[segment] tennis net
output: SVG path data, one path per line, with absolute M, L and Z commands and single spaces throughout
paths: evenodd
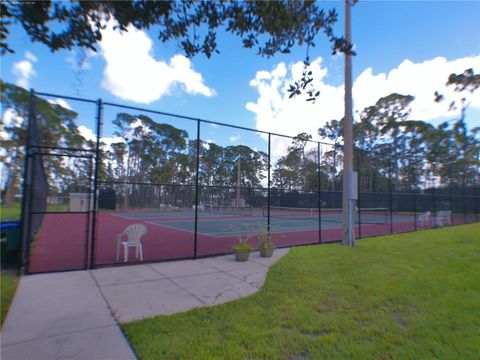
M 247 215 L 252 216 L 253 214 L 253 210 L 252 206 L 231 206 L 211 205 L 204 205 L 203 207 L 203 211 L 211 213 L 215 213 L 231 215 Z
M 270 206 L 270 218 L 277 218 L 297 220 L 307 220 L 327 222 L 342 222 L 342 218 L 343 210 L 340 208 L 324 208 L 320 209 L 316 208 L 302 208 L 292 207 Z M 354 220 L 357 224 L 359 221 L 359 212 L 360 214 L 360 222 L 367 224 L 383 224 L 387 223 L 388 217 L 388 208 L 361 208 L 354 212 Z M 268 217 L 268 207 L 264 205 L 262 212 L 264 217 Z

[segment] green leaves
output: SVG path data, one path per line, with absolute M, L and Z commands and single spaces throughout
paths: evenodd
M 320 94 L 320 91 L 316 90 L 312 82 L 313 82 L 312 71 L 308 70 L 309 65 L 308 59 L 305 61 L 305 65 L 301 80 L 293 83 L 295 84 L 290 84 L 290 87 L 286 90 L 290 93 L 289 97 L 290 99 L 300 95 L 304 92 L 308 95 L 307 96 L 306 101 L 314 103 Z
M 272 179 L 273 185 L 281 189 L 298 190 L 309 190 L 318 188 L 317 159 L 316 151 L 306 151 L 306 147 L 312 136 L 306 133 L 300 133 L 293 139 L 291 144 L 287 149 L 287 153 L 278 160 L 273 170 Z
M 6 110 L 12 111 L 17 122 L 10 125 L 2 124 L 3 129 L 7 135 L 6 141 L 2 141 L 3 154 L 1 160 L 7 164 L 8 172 L 5 186 L 9 191 L 18 184 L 24 166 L 24 148 L 26 141 L 26 121 L 29 115 L 30 93 L 26 90 L 15 85 L 1 82 L 2 93 L 1 102 Z M 77 127 L 76 121 L 78 114 L 74 111 L 52 103 L 44 99 L 35 97 L 35 112 L 41 145 L 80 149 L 93 148 L 93 143 L 87 141 L 80 133 Z M 60 156 L 43 156 L 43 163 L 52 193 L 62 190 L 80 183 L 80 179 L 86 179 L 91 164 L 88 160 L 79 158 L 73 160 L 69 163 Z
M 197 153 L 197 140 L 191 140 L 187 132 L 169 124 L 159 123 L 148 116 L 142 114 L 134 115 L 119 113 L 113 123 L 117 128 L 115 134 L 124 138 L 126 143 L 120 143 L 112 145 L 112 152 L 108 154 L 108 161 L 113 163 L 112 170 L 115 174 L 111 174 L 113 180 L 161 183 L 191 184 L 195 182 L 195 177 Z M 237 186 L 237 166 L 241 163 L 241 186 L 255 187 L 260 185 L 261 180 L 266 176 L 262 174 L 267 165 L 267 155 L 263 152 L 254 150 L 247 146 L 239 145 L 223 147 L 214 143 L 200 141 L 200 155 L 199 173 L 200 185 L 208 185 Z
M 466 69 L 462 74 L 457 74 L 451 73 L 448 79 L 447 85 L 453 85 L 456 92 L 468 91 L 472 93 L 480 87 L 480 74 L 474 74 L 473 69 Z
M 478 184 L 480 161 L 478 154 L 480 147 L 480 141 L 475 129 L 469 131 L 464 120 L 465 112 L 463 107 L 461 119 L 441 123 L 436 127 L 422 120 L 410 120 L 410 105 L 414 99 L 413 96 L 394 93 L 379 99 L 375 105 L 366 108 L 360 114 L 360 122 L 354 123 L 354 138 L 356 150 L 354 163 L 358 164 L 359 170 L 363 177 L 361 191 L 372 191 L 386 188 L 391 180 L 395 190 L 414 190 L 430 181 L 453 187 Z M 337 173 L 341 167 L 338 162 L 342 153 L 342 147 L 338 146 L 343 136 L 343 120 L 333 120 L 326 123 L 318 132 L 321 137 L 335 144 L 330 150 L 324 153 L 322 167 L 329 173 L 330 189 L 336 190 Z M 474 74 L 467 70 L 460 76 L 450 76 L 451 83 L 458 81 L 466 92 L 476 88 Z M 435 97 L 441 102 L 443 96 L 436 91 Z
M 327 14 L 313 1 L 226 1 L 222 2 L 208 1 L 132 1 L 117 1 L 59 2 L 44 1 L 38 2 L 7 2 L 1 4 L 2 21 L 0 26 L 1 48 L 2 54 L 13 51 L 7 43 L 11 19 L 19 21 L 33 42 L 41 42 L 54 51 L 76 47 L 88 48 L 96 52 L 97 43 L 101 40 L 101 31 L 105 19 L 113 19 L 118 22 L 117 31 L 125 31 L 130 24 L 139 29 L 147 29 L 154 26 L 158 28 L 158 38 L 163 42 L 175 40 L 179 43 L 186 56 L 190 58 L 202 52 L 208 58 L 219 52 L 217 48 L 216 35 L 220 28 L 240 37 L 244 47 L 249 48 L 257 47 L 259 56 L 271 57 L 277 53 L 289 53 L 291 48 L 296 45 L 316 46 L 314 41 L 322 31 L 332 45 L 332 53 L 351 52 L 351 44 L 347 44 L 343 38 L 333 36 L 333 26 L 337 20 L 337 12 L 331 8 Z

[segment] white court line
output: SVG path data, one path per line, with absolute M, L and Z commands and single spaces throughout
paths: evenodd
M 124 219 L 129 220 L 133 220 L 152 219 L 168 219 L 164 216 L 147 216 L 147 214 L 138 213 L 138 214 L 142 214 L 141 216 L 133 217 L 128 217 L 125 213 L 124 215 L 109 213 L 109 215 L 115 216 Z M 175 216 L 171 218 L 180 219 L 182 219 L 182 217 L 175 217 Z

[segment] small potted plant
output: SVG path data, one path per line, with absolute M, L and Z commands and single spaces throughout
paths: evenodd
M 239 241 L 238 244 L 234 245 L 233 248 L 235 255 L 236 260 L 239 261 L 247 261 L 249 257 L 250 252 L 254 249 L 253 248 L 249 243 L 248 245 L 248 237 L 239 237 Z
M 275 246 L 270 234 L 266 231 L 263 231 L 258 234 L 259 241 L 259 245 L 258 248 L 262 257 L 272 257 Z

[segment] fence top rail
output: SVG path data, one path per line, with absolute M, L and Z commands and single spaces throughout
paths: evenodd
M 32 154 L 32 155 L 49 156 L 63 157 L 76 158 L 92 159 L 95 157 L 92 155 L 82 155 L 70 154 L 60 153 L 42 152 L 34 151 Z
M 202 123 L 211 124 L 233 128 L 241 130 L 249 131 L 264 134 L 293 139 L 295 136 L 276 133 L 262 130 L 254 129 L 246 127 L 214 121 L 183 115 L 171 113 L 150 109 L 126 105 L 119 104 L 110 102 L 106 102 L 102 101 L 102 105 L 117 107 L 133 110 L 141 111 L 161 115 L 184 119 L 193 121 L 197 121 Z M 79 101 L 95 104 L 98 104 L 98 100 L 94 100 L 63 95 L 54 94 L 42 92 L 37 92 L 33 89 L 32 89 L 35 95 L 51 97 L 56 97 L 70 100 Z M 308 142 L 325 145 L 331 146 L 335 145 L 331 143 L 313 140 L 309 140 Z
M 32 89 L 35 95 L 51 97 L 57 97 L 70 100 L 85 102 L 95 104 L 97 103 L 97 100 L 93 100 L 89 99 L 75 97 L 71 96 L 61 95 L 54 94 L 41 92 L 37 92 L 33 89 Z
M 94 152 L 96 151 L 95 149 L 91 149 L 85 148 L 87 149 L 79 148 L 75 148 L 61 147 L 49 146 L 45 146 L 39 145 L 41 146 L 30 146 L 30 148 L 35 149 L 43 149 L 56 150 L 60 150 L 76 152 Z

